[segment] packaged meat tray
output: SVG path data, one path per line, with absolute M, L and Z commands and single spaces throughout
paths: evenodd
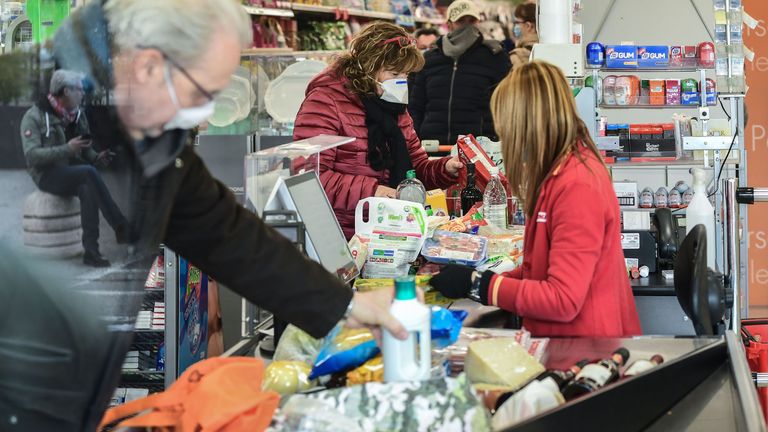
M 473 235 L 454 232 L 437 230 L 432 238 L 427 239 L 422 249 L 422 254 L 428 261 L 440 264 L 460 264 L 474 267 L 485 261 L 487 254 L 487 240 L 483 237 Z

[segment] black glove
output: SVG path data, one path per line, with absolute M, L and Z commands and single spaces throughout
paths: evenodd
M 474 268 L 457 265 L 447 265 L 436 275 L 431 278 L 430 285 L 441 293 L 445 297 L 451 299 L 457 299 L 466 298 L 472 289 L 472 276 Z

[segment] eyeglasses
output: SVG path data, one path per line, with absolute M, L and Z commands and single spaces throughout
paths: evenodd
M 379 42 L 378 46 L 382 46 L 391 43 L 398 43 L 401 48 L 404 48 L 416 44 L 416 40 L 412 38 L 403 36 L 398 36 Z
M 215 98 L 218 92 L 212 92 L 208 91 L 193 78 L 189 72 L 178 63 L 169 56 L 162 50 L 154 46 L 140 46 L 137 48 L 144 49 L 154 49 L 160 52 L 164 59 L 169 63 L 175 68 L 190 81 L 197 90 L 209 101 L 213 101 Z

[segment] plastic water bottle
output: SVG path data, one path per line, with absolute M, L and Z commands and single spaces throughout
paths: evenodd
M 429 308 L 417 300 L 416 282 L 412 276 L 395 279 L 395 299 L 391 307 L 390 312 L 406 329 L 409 333 L 407 340 L 397 340 L 388 330 L 383 330 L 383 344 L 382 348 L 384 368 L 384 382 L 413 381 L 422 381 L 430 379 L 431 371 L 431 313 Z
M 414 202 L 424 205 L 426 201 L 426 190 L 422 182 L 417 179 L 416 176 L 415 170 L 409 170 L 406 175 L 406 179 L 400 182 L 397 188 L 396 194 L 397 199 Z
M 483 212 L 486 222 L 495 226 L 506 229 L 507 227 L 507 198 L 506 191 L 499 176 L 499 171 L 498 167 L 491 167 L 490 172 L 492 177 L 486 186 L 483 199 Z

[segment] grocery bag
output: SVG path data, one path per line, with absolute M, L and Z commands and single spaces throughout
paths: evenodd
M 368 242 L 368 250 L 366 262 L 363 271 L 363 278 L 395 278 L 407 275 L 410 267 L 410 263 L 417 259 L 426 238 L 427 230 L 427 218 L 425 209 L 421 204 L 393 199 L 373 197 L 361 200 L 356 207 L 355 220 L 355 226 L 356 234 L 364 241 Z M 366 207 L 368 212 L 368 218 L 364 218 Z

